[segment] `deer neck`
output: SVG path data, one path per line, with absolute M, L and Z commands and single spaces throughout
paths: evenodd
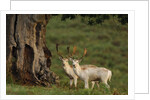
M 69 63 L 65 63 L 64 62 L 63 67 L 68 67 L 66 68 L 70 67 Z
M 76 74 L 79 76 L 80 76 L 82 70 L 81 69 L 80 65 L 78 64 L 74 65 L 77 67 L 74 69 Z

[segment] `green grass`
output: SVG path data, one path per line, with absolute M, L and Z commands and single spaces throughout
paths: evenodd
M 77 88 L 71 87 L 73 88 L 68 88 L 70 87 L 66 86 L 70 84 L 64 82 L 63 85 L 59 86 L 54 85 L 50 88 L 48 87 L 32 86 L 24 86 L 13 84 L 7 84 L 7 90 L 6 88 L 7 94 L 8 95 L 98 95 L 111 94 L 111 91 L 106 88 L 105 87 L 102 83 L 101 87 L 104 87 L 101 89 L 97 89 L 96 87 L 93 89 L 85 89 L 80 86 Z
M 122 25 L 117 21 L 114 22 L 112 18 L 111 18 L 103 23 L 103 25 L 94 25 L 92 26 L 88 25 L 81 21 L 81 20 L 80 16 L 73 20 L 68 19 L 65 21 L 61 21 L 61 17 L 59 16 L 54 16 L 56 17 L 51 17 L 51 18 L 47 26 L 46 39 L 47 46 L 51 52 L 52 54 L 52 64 L 50 68 L 53 71 L 60 77 L 60 85 L 58 86 L 52 85 L 52 87 L 51 88 L 35 86 L 24 86 L 18 85 L 11 83 L 7 84 L 7 94 L 28 94 L 33 95 L 31 94 L 44 95 L 60 95 L 64 94 L 64 95 L 68 94 L 75 95 L 110 95 L 114 94 L 127 95 L 128 93 L 128 25 Z M 83 53 L 84 48 L 87 48 L 87 54 L 84 58 L 81 64 L 91 64 L 105 67 L 111 70 L 113 74 L 112 77 L 111 82 L 109 82 L 110 88 L 111 86 L 110 90 L 106 88 L 103 84 L 100 84 L 101 89 L 94 88 L 93 90 L 89 89 L 84 89 L 84 84 L 80 79 L 78 82 L 78 87 L 77 89 L 73 88 L 69 89 L 69 79 L 65 74 L 64 70 L 63 70 L 61 62 L 58 58 L 55 48 L 56 43 L 62 44 L 60 46 L 60 52 L 64 55 L 68 54 L 65 47 L 70 46 L 71 52 L 74 45 L 78 46 L 77 47 L 77 52 L 75 56 L 80 57 Z

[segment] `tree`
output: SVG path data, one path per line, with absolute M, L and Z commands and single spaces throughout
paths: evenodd
M 61 20 L 64 21 L 67 19 L 75 19 L 77 15 L 78 16 L 80 16 L 84 19 L 83 20 L 86 18 L 87 18 L 89 19 L 83 22 L 85 22 L 89 25 L 101 24 L 102 26 L 102 23 L 106 20 L 107 20 L 111 17 L 116 17 L 118 21 L 122 24 L 123 24 L 123 25 L 128 23 L 128 14 L 63 14 Z M 56 15 L 55 15 L 53 16 L 58 16 Z
M 40 85 L 49 86 L 53 83 L 59 83 L 59 78 L 54 72 L 50 71 L 51 59 L 52 56 L 50 51 L 46 46 L 45 38 L 46 26 L 50 18 L 50 15 L 38 14 L 7 14 L 6 17 L 6 50 L 7 76 L 12 76 L 12 78 L 15 82 L 18 81 L 22 83 L 29 84 L 36 84 Z

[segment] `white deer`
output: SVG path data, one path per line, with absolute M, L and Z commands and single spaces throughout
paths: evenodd
M 67 76 L 69 77 L 70 81 L 70 86 L 71 88 L 74 81 L 75 89 L 77 87 L 77 83 L 78 77 L 73 70 L 73 66 L 70 65 L 68 61 L 69 61 L 68 58 L 69 57 L 63 57 L 58 51 L 58 46 L 60 45 L 56 44 L 57 55 L 58 54 L 59 55 L 59 59 L 62 61 L 63 67 L 64 70 Z M 84 69 L 85 68 L 89 66 L 90 65 L 82 65 L 81 67 Z M 74 47 L 73 50 L 73 55 L 75 53 L 76 49 L 76 47 Z M 67 50 L 69 54 L 69 47 L 67 47 Z M 99 85 L 97 81 L 96 83 L 99 88 Z M 96 82 L 93 83 L 92 81 L 93 86 L 95 83 Z
M 58 51 L 58 44 L 56 44 L 57 55 L 58 53 L 59 56 L 59 58 L 62 62 L 63 66 L 63 68 L 67 76 L 69 77 L 70 81 L 70 86 L 71 88 L 74 80 L 74 84 L 76 88 L 77 86 L 77 82 L 78 76 L 74 73 L 73 68 L 73 67 L 69 65 L 67 56 L 66 58 L 61 55 Z M 67 49 L 69 50 L 68 46 Z
M 110 87 L 107 83 L 108 79 L 110 82 L 112 74 L 112 73 L 111 71 L 107 69 L 102 67 L 98 67 L 94 65 L 88 65 L 85 67 L 84 68 L 79 65 L 79 64 L 82 60 L 82 58 L 86 55 L 87 51 L 86 48 L 85 48 L 83 56 L 79 59 L 74 59 L 70 57 L 70 61 L 71 60 L 73 65 L 73 69 L 76 75 L 80 77 L 79 78 L 83 80 L 85 84 L 85 88 L 89 88 L 89 86 L 88 82 L 91 81 L 92 83 L 92 88 L 94 88 L 95 81 L 98 85 L 98 81 L 100 81 L 104 83 L 107 87 L 107 88 L 111 88 Z

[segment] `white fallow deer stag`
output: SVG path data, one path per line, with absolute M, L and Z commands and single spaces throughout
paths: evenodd
M 111 88 L 110 87 L 107 82 L 109 80 L 110 82 L 112 74 L 112 73 L 111 71 L 107 69 L 102 67 L 98 67 L 94 65 L 87 65 L 87 67 L 81 67 L 81 65 L 79 64 L 82 60 L 84 56 L 85 56 L 87 52 L 86 48 L 84 49 L 84 53 L 82 57 L 78 59 L 73 59 L 75 58 L 70 57 L 70 61 L 71 60 L 73 65 L 73 69 L 77 76 L 82 80 L 83 80 L 85 84 L 85 88 L 89 89 L 87 88 L 89 88 L 89 83 L 87 82 L 91 81 L 92 83 L 92 90 L 94 87 L 95 81 L 98 85 L 98 81 L 99 83 L 100 81 L 104 83 L 105 84 L 107 88 Z
M 56 44 L 56 49 L 58 56 L 59 54 L 59 58 L 62 62 L 63 66 L 63 68 L 67 76 L 69 77 L 70 81 L 70 87 L 72 87 L 73 81 L 76 88 L 77 86 L 77 82 L 78 76 L 74 73 L 73 68 L 70 64 L 69 66 L 69 62 L 67 61 L 69 61 L 67 57 L 63 57 L 58 51 L 58 46 L 60 45 Z M 69 47 L 67 47 L 68 52 L 69 51 Z

